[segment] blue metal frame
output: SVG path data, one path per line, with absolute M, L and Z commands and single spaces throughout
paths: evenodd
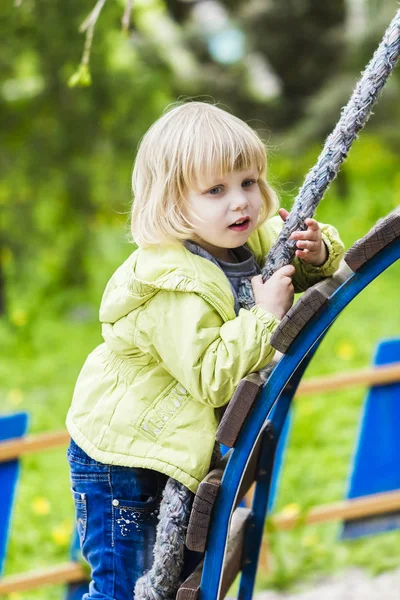
M 6 552 L 10 529 L 10 524 L 18 479 L 20 467 L 20 462 L 17 458 L 8 461 L 0 463 L 0 575 L 2 574 L 6 555 Z M 28 427 L 29 418 L 26 412 L 12 414 L 0 416 L 0 441 L 3 441 L 16 438 L 20 438 L 25 435 Z
M 231 515 L 233 511 L 241 480 L 254 445 L 263 432 L 268 421 L 273 422 L 275 437 L 279 440 L 279 435 L 298 384 L 309 362 L 329 328 L 340 313 L 363 289 L 400 257 L 400 238 L 387 246 L 354 273 L 335 291 L 324 310 L 314 317 L 292 344 L 264 385 L 255 407 L 245 425 L 232 452 L 225 470 L 219 495 L 215 506 L 204 563 L 200 594 L 201 600 L 217 600 L 220 591 L 221 575 Z M 255 527 L 249 528 L 245 543 L 254 552 L 254 559 L 245 564 L 242 573 L 239 596 L 240 600 L 248 600 L 252 597 L 259 549 L 268 500 L 269 485 L 260 482 L 261 486 L 257 483 L 253 504 L 253 513 L 250 519 L 256 519 Z
M 263 432 L 263 437 L 258 468 L 256 492 L 257 501 L 253 501 L 252 511 L 247 522 L 247 526 L 242 555 L 246 557 L 243 564 L 241 582 L 239 593 L 239 598 L 251 597 L 253 588 L 252 581 L 252 573 L 256 573 L 260 547 L 262 539 L 265 516 L 268 506 L 268 501 L 271 485 L 273 468 L 277 445 L 277 439 L 272 422 L 268 421 Z
M 372 386 L 368 391 L 361 414 L 356 450 L 353 456 L 350 475 L 346 497 L 350 499 L 400 489 L 400 471 L 399 467 L 400 447 L 400 439 L 398 431 L 398 425 L 400 421 L 400 382 L 394 382 L 389 384 Z M 372 516 L 368 516 L 345 521 L 340 535 L 340 539 L 354 539 L 364 536 L 400 529 L 400 509 Z M 374 366 L 386 365 L 399 361 L 400 353 L 400 338 L 383 340 L 379 344 L 374 359 Z M 375 477 L 370 477 L 372 471 Z

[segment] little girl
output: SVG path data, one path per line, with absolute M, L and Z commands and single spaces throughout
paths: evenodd
M 91 589 L 84 599 L 132 600 L 136 580 L 151 567 L 160 498 L 168 476 L 174 478 L 194 492 L 208 471 L 218 423 L 218 408 L 228 403 L 242 377 L 265 367 L 275 354 L 269 339 L 293 301 L 293 294 L 336 272 L 344 249 L 335 229 L 307 218 L 305 231 L 291 234 L 298 244 L 293 264 L 281 268 L 264 284 L 260 274 L 264 258 L 275 241 L 288 213 L 281 208 L 277 217 L 270 218 L 276 209 L 276 196 L 265 179 L 266 151 L 259 137 L 247 124 L 216 106 L 199 102 L 188 102 L 166 112 L 145 134 L 138 151 L 133 174 L 132 234 L 138 249 L 118 268 L 106 287 L 100 310 L 104 342 L 90 354 L 80 374 L 66 422 L 72 440 L 68 454 L 82 552 L 92 569 Z M 242 278 L 251 278 L 256 305 L 249 310 L 239 307 L 238 290 Z

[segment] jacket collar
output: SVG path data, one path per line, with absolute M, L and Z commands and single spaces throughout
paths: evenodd
M 131 281 L 132 291 L 141 289 L 141 294 L 145 289 L 177 291 L 198 293 L 213 305 L 226 321 L 235 317 L 233 296 L 230 284 L 221 269 L 210 261 L 200 256 L 193 254 L 180 243 L 140 248 L 134 253 L 136 258 L 134 262 L 134 274 Z

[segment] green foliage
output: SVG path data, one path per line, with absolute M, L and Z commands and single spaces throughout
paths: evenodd
M 0 376 L 3 413 L 26 410 L 30 413 L 30 432 L 62 430 L 73 385 L 85 356 L 101 339 L 94 309 L 85 313 L 72 313 L 63 321 L 45 314 L 31 322 L 18 327 L 17 332 L 0 319 L 0 328 L 4 355 L 10 358 L 0 361 Z M 22 459 L 21 482 L 19 487 L 6 568 L 6 573 L 19 572 L 42 568 L 68 560 L 68 552 L 73 524 L 73 508 L 65 453 L 66 449 L 62 448 L 44 453 L 28 455 Z M 62 593 L 60 585 L 14 596 L 10 595 L 10 600 L 20 598 L 28 600 L 60 600 Z
M 0 390 L 3 412 L 29 410 L 32 432 L 62 429 L 74 384 L 86 355 L 102 340 L 97 319 L 99 299 L 110 275 L 132 250 L 127 223 L 131 203 L 130 180 L 137 144 L 146 130 L 170 102 L 183 95 L 208 94 L 260 129 L 263 136 L 267 127 L 277 132 L 270 153 L 269 176 L 285 207 L 289 209 L 306 172 L 314 163 L 321 148 L 316 146 L 338 118 L 339 110 L 384 30 L 384 22 L 373 23 L 370 39 L 346 49 L 344 79 L 332 79 L 332 71 L 341 64 L 343 3 L 323 8 L 311 0 L 286 20 L 286 3 L 271 2 L 268 15 L 249 14 L 247 4 L 237 0 L 225 4 L 247 31 L 249 50 L 265 52 L 283 80 L 283 97 L 263 103 L 249 92 L 245 65 L 222 67 L 213 63 L 197 33 L 192 35 L 188 20 L 190 4 L 175 1 L 136 4 L 130 38 L 120 34 L 121 2 L 107 2 L 97 23 L 90 64 L 77 69 L 84 43 L 78 28 L 95 4 L 91 0 L 50 3 L 46 0 L 24 0 L 18 8 L 9 0 L 0 5 L 0 61 L 3 77 L 0 87 L 1 166 L 0 195 L 0 312 L 5 292 L 7 313 L 0 319 L 0 337 L 3 351 L 0 363 Z M 359 390 L 301 399 L 296 403 L 292 436 L 276 510 L 292 508 L 303 514 L 313 505 L 342 499 L 364 391 Z M 378 219 L 400 204 L 398 157 L 398 74 L 394 75 L 367 130 L 353 146 L 349 159 L 318 210 L 318 220 L 335 224 L 348 246 L 368 231 Z M 73 522 L 65 450 L 24 457 L 6 569 L 8 574 L 66 561 Z M 271 532 L 272 570 L 267 580 L 260 576 L 260 584 L 285 587 L 305 578 L 353 563 L 377 571 L 400 564 L 398 532 L 347 544 L 336 542 L 337 524 L 309 527 L 299 526 L 293 533 Z M 326 337 L 306 376 L 341 371 L 369 364 L 378 339 L 400 335 L 396 313 L 399 266 L 395 265 L 349 306 Z M 179 55 L 165 47 L 152 18 L 173 16 L 179 26 Z M 25 600 L 59 600 L 62 592 L 58 586 L 20 595 Z M 181 74 L 189 62 L 187 51 L 194 61 L 193 77 L 185 81 L 175 73 L 171 56 L 180 56 Z M 292 59 L 305 35 L 310 49 Z M 278 131 L 295 122 L 284 139 Z M 305 111 L 307 117 L 297 122 L 294 118 Z M 325 50 L 316 57 L 314 44 Z M 317 38 L 311 33 L 321 26 Z
M 4 352 L 0 367 L 1 394 L 5 411 L 28 410 L 31 416 L 31 432 L 62 429 L 76 377 L 87 354 L 101 339 L 97 316 L 97 308 L 103 288 L 112 272 L 131 250 L 124 233 L 125 215 L 116 215 L 104 205 L 104 216 L 97 215 L 92 226 L 92 244 L 85 253 L 85 267 L 89 276 L 84 288 L 80 291 L 61 288 L 35 312 L 28 298 L 11 294 L 10 319 L 0 320 L 0 331 Z M 293 431 L 285 462 L 276 511 L 298 511 L 303 515 L 313 506 L 343 499 L 365 390 L 355 389 L 299 399 L 295 402 Z M 54 564 L 67 558 L 69 538 L 73 524 L 73 506 L 68 491 L 68 472 L 64 449 L 24 457 L 6 569 L 7 574 Z M 284 588 L 333 570 L 355 563 L 375 573 L 400 564 L 400 534 L 396 532 L 347 543 L 336 542 L 340 524 L 333 523 L 313 526 L 299 526 L 292 532 L 270 531 L 271 570 L 268 576 L 260 572 L 258 585 Z M 337 226 L 347 245 L 366 233 L 375 222 L 399 203 L 400 186 L 394 156 L 378 138 L 365 135 L 356 145 L 345 168 L 346 196 L 342 196 L 343 184 L 334 183 L 327 197 L 320 206 L 318 218 Z M 370 364 L 376 344 L 380 339 L 400 335 L 397 313 L 397 284 L 400 274 L 400 265 L 396 264 L 369 286 L 344 312 L 329 332 L 307 372 L 307 376 L 345 371 Z M 289 207 L 306 170 L 315 159 L 318 148 L 295 160 L 279 155 L 271 157 L 271 176 L 274 182 L 283 181 L 279 189 L 285 205 Z M 59 600 L 61 592 L 59 586 L 21 595 L 21 600 Z
M 297 399 L 294 406 L 294 422 L 275 511 L 295 511 L 304 516 L 312 506 L 342 500 L 345 494 L 365 390 L 351 389 Z M 400 532 L 394 532 L 350 542 L 337 542 L 341 523 L 305 526 L 300 523 L 294 531 L 280 532 L 267 527 L 272 567 L 268 577 L 260 573 L 259 586 L 285 588 L 351 564 L 366 568 L 373 574 L 400 565 Z M 343 181 L 334 183 L 318 209 L 318 220 L 336 225 L 347 247 L 363 235 L 382 217 L 400 204 L 400 181 L 398 173 L 398 158 L 381 139 L 365 134 L 354 146 L 341 175 Z M 376 344 L 382 339 L 400 336 L 400 330 L 397 309 L 397 282 L 400 275 L 400 263 L 391 267 L 350 304 L 332 327 L 307 371 L 306 377 L 346 371 L 371 364 Z M 287 182 L 278 187 L 284 205 L 289 208 L 308 168 L 314 163 L 319 150 L 314 148 L 295 161 L 279 155 L 271 159 L 272 180 Z
M 81 64 L 78 68 L 76 72 L 72 75 L 68 81 L 69 87 L 75 87 L 80 86 L 85 87 L 91 85 L 92 81 L 91 76 L 88 65 Z
M 95 247 L 96 232 L 105 220 L 111 225 L 129 211 L 131 169 L 139 139 L 171 99 L 168 67 L 158 64 L 148 69 L 141 54 L 128 41 L 124 46 L 124 62 L 111 64 L 108 20 L 120 15 L 120 7 L 108 4 L 104 12 L 105 20 L 98 23 L 96 43 L 91 62 L 93 86 L 71 89 L 66 85 L 73 75 L 73 67 L 81 53 L 82 38 L 78 33 L 78 27 L 90 9 L 90 3 L 69 2 L 67 14 L 62 3 L 49 4 L 44 0 L 24 3 L 12 14 L 2 6 L 2 23 L 8 24 L 8 36 L 1 36 L 0 44 L 6 57 L 12 48 L 13 60 L 8 60 L 5 83 L 0 88 L 0 124 L 4 130 L 1 160 L 3 169 L 0 186 L 1 222 L 1 270 L 5 275 L 8 305 L 13 306 L 13 297 L 25 296 L 20 309 L 35 313 L 46 299 L 58 295 L 59 290 L 69 291 L 85 286 L 91 276 L 87 269 L 86 257 Z M 81 83 L 88 77 L 88 71 L 82 66 L 75 78 Z
M 332 184 L 317 210 L 318 220 L 336 223 L 342 234 L 345 244 L 349 245 L 371 228 L 378 219 L 400 205 L 400 179 L 398 171 L 398 155 L 381 138 L 365 132 L 360 139 L 354 143 L 347 160 L 337 178 Z M 299 188 L 303 182 L 306 173 L 316 162 L 320 149 L 314 146 L 300 156 L 292 157 L 271 156 L 270 177 L 281 198 L 282 205 L 290 209 Z M 342 229 L 342 222 L 347 225 Z

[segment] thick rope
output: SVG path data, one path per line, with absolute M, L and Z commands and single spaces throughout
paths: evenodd
M 144 574 L 136 583 L 134 595 L 134 600 L 175 600 L 176 594 L 181 582 L 181 574 L 184 562 L 185 537 L 189 520 L 193 497 L 193 493 L 181 483 L 169 477 L 164 490 L 160 506 L 159 521 L 156 534 L 156 543 L 153 550 L 154 561 L 151 570 Z M 216 443 L 214 447 L 210 465 L 210 470 L 214 468 L 217 463 L 221 458 L 220 445 Z
M 328 138 L 315 166 L 310 170 L 295 200 L 293 208 L 274 246 L 266 258 L 266 264 L 262 272 L 264 282 L 279 268 L 291 262 L 295 253 L 295 241 L 289 240 L 291 233 L 299 229 L 305 229 L 304 219 L 312 217 L 324 193 L 336 175 L 358 133 L 366 122 L 382 88 L 396 64 L 400 54 L 400 9 L 385 33 L 382 41 L 356 87 L 350 100 L 342 112 L 339 122 Z M 184 540 L 190 513 L 192 494 L 181 484 L 170 478 L 167 482 L 161 503 L 156 543 L 154 549 L 154 563 L 152 569 L 137 582 L 135 589 L 135 600 L 173 600 L 180 585 L 180 574 L 183 563 Z M 243 280 L 239 296 L 239 304 L 246 308 L 254 307 L 254 298 L 249 280 Z
M 192 492 L 182 484 L 172 478 L 169 478 L 164 489 L 162 500 L 160 505 L 159 522 L 157 527 L 156 542 L 153 551 L 154 560 L 152 568 L 142 577 L 136 583 L 134 596 L 135 600 L 174 600 L 180 583 L 180 575 L 183 568 L 185 540 L 193 496 Z
M 291 263 L 295 254 L 296 240 L 288 240 L 292 232 L 305 229 L 304 220 L 313 216 L 319 203 L 332 180 L 337 174 L 348 153 L 350 148 L 358 133 L 366 123 L 379 94 L 396 64 L 400 55 L 400 9 L 387 29 L 381 42 L 367 66 L 348 103 L 342 110 L 341 117 L 334 130 L 328 137 L 315 165 L 309 172 L 296 198 L 292 209 L 275 244 L 266 258 L 266 263 L 262 273 L 264 282 L 279 268 Z M 254 299 L 251 285 L 249 280 L 243 280 L 239 295 L 239 303 L 247 308 L 254 306 Z

